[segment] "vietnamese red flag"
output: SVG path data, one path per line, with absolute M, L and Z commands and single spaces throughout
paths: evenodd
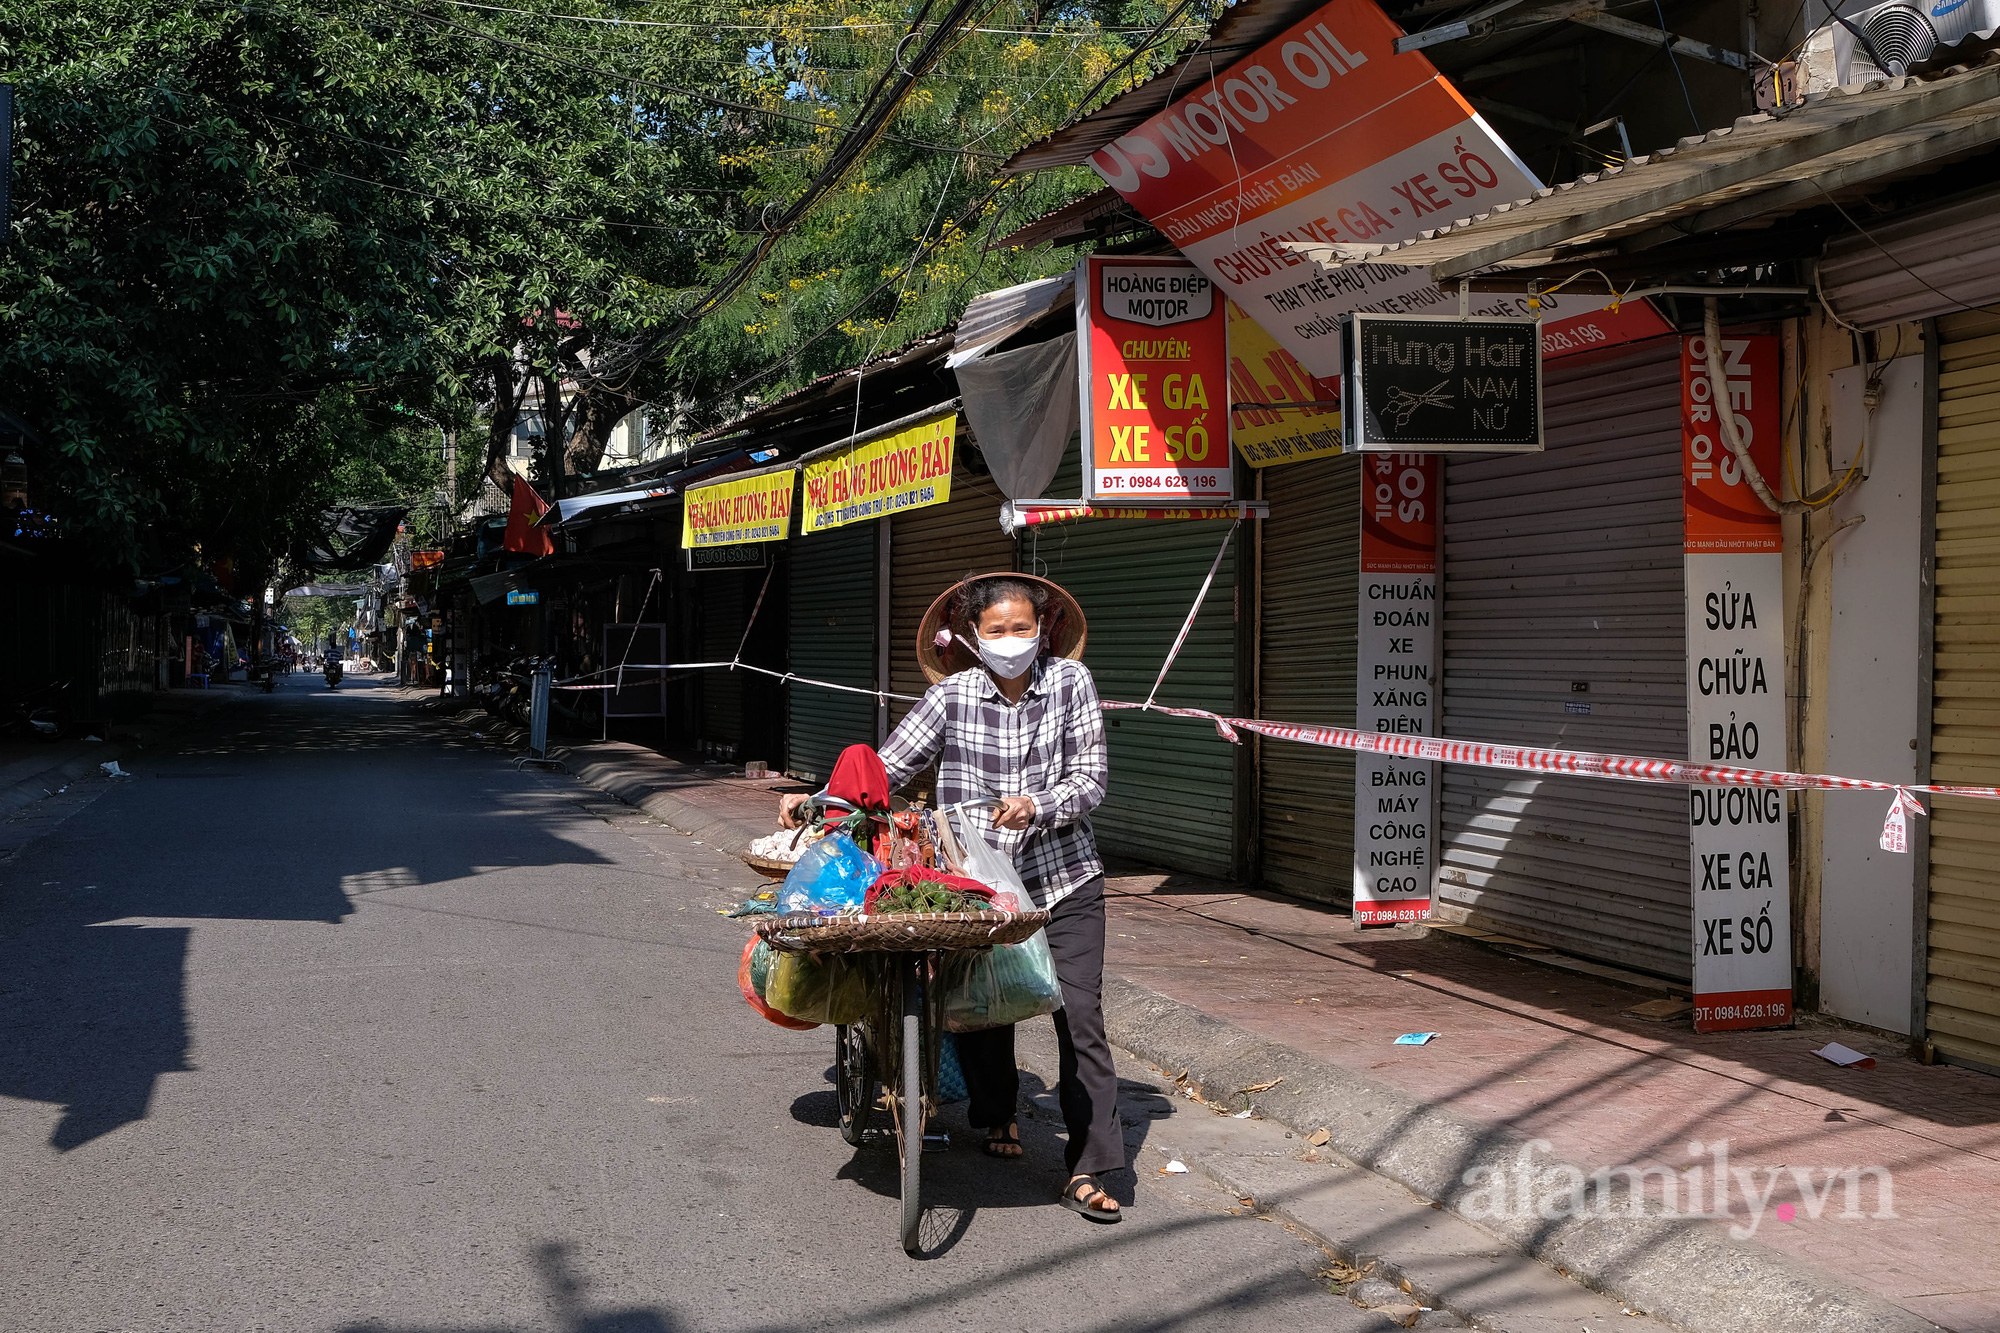
M 534 555 L 548 555 L 554 553 L 554 544 L 549 534 L 535 523 L 549 508 L 523 477 L 515 476 L 503 547 L 510 551 Z

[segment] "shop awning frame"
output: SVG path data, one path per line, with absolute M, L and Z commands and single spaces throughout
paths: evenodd
M 1481 214 L 1422 232 L 1410 241 L 1378 246 L 1283 242 L 1328 270 L 1359 262 L 1425 267 L 1441 283 L 1499 267 L 1540 265 L 1572 258 L 1583 264 L 1592 248 L 1624 254 L 1827 201 L 1830 192 L 1918 169 L 2000 142 L 2000 51 L 1976 69 L 1956 68 L 1933 78 L 1907 77 L 1813 95 L 1795 109 L 1741 117 L 1731 126 L 1681 140 L 1673 146 Z

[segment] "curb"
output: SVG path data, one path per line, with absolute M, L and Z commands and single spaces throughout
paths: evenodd
M 1636 1216 L 1486 1218 L 1469 1215 L 1466 1173 L 1485 1167 L 1491 1179 L 1515 1179 L 1527 1153 L 1529 1177 L 1541 1194 L 1555 1191 L 1572 1171 L 1587 1180 L 1590 1173 L 1546 1154 L 1546 1144 L 1500 1126 L 1480 1125 L 1435 1108 L 1414 1094 L 1263 1038 L 1120 976 L 1105 975 L 1103 995 L 1107 1034 L 1113 1043 L 1163 1069 L 1186 1069 L 1189 1082 L 1211 1101 L 1240 1096 L 1239 1090 L 1283 1076 L 1283 1094 L 1252 1094 L 1244 1100 L 1262 1116 L 1305 1136 L 1325 1127 L 1328 1149 L 1446 1209 L 1585 1286 L 1692 1333 L 1736 1333 L 1749 1328 L 1783 1328 L 1789 1333 L 1944 1333 L 1937 1324 L 1777 1251 L 1728 1236 L 1723 1224 L 1703 1219 Z M 552 750 L 581 781 L 733 855 L 769 828 L 706 808 L 652 782 L 615 754 Z M 1615 1187 L 1608 1197 L 1617 1205 L 1624 1193 Z
M 621 741 L 587 743 L 580 746 L 551 746 L 546 754 L 577 780 L 651 816 L 679 831 L 736 856 L 746 852 L 753 841 L 776 828 L 775 810 L 769 822 L 756 822 L 723 813 L 681 796 L 665 784 L 665 775 L 645 772 L 649 756 L 657 764 L 673 763 L 642 747 Z M 526 744 L 526 729 L 504 718 L 496 718 L 474 704 L 446 713 L 426 709 L 437 722 L 468 728 L 482 727 L 482 738 L 513 748 Z M 695 778 L 693 783 L 707 786 L 711 779 Z
M 681 797 L 644 776 L 636 774 L 620 762 L 620 756 L 551 749 L 551 758 L 560 758 L 570 773 L 582 782 L 651 815 L 679 831 L 735 856 L 743 854 L 755 839 L 769 834 L 776 826 L 775 806 L 769 820 L 755 823 L 710 809 Z
M 1693 1333 L 1733 1333 L 1752 1328 L 1784 1328 L 1790 1333 L 1939 1333 L 1939 1326 L 1802 1262 L 1755 1243 L 1733 1239 L 1718 1222 L 1657 1216 L 1473 1217 L 1464 1208 L 1475 1189 L 1464 1178 L 1478 1167 L 1494 1173 L 1484 1179 L 1513 1179 L 1525 1169 L 1541 1194 L 1566 1185 L 1567 1172 L 1590 1173 L 1547 1155 L 1545 1144 L 1502 1127 L 1476 1125 L 1433 1107 L 1415 1095 L 1260 1037 L 1124 978 L 1106 975 L 1102 997 L 1111 1042 L 1163 1069 L 1180 1069 L 1209 1100 L 1228 1101 L 1242 1089 L 1283 1077 L 1283 1093 L 1250 1094 L 1246 1102 L 1261 1115 L 1301 1134 L 1327 1129 L 1330 1150 L 1440 1205 L 1586 1286 Z
M 41 800 L 52 794 L 46 789 L 52 784 L 60 786 L 85 778 L 97 770 L 101 764 L 117 760 L 129 753 L 122 745 L 103 741 L 89 753 L 21 778 L 0 791 L 0 817 Z

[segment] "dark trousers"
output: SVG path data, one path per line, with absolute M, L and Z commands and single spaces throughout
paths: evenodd
M 1106 924 L 1103 877 L 1095 877 L 1055 904 L 1046 933 L 1065 1005 L 1052 1016 L 1060 1047 L 1059 1099 L 1068 1134 L 1067 1165 L 1070 1176 L 1115 1170 L 1126 1166 L 1125 1146 L 1117 1110 L 1117 1081 L 1102 1014 L 1101 991 Z M 1016 1117 L 1020 1078 L 1015 1060 L 1013 1025 L 956 1035 L 957 1050 L 970 1096 L 968 1122 L 979 1129 L 1003 1126 Z

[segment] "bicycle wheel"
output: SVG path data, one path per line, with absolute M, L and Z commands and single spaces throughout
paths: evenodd
M 861 1147 L 870 1125 L 876 1096 L 876 1085 L 865 1031 L 860 1025 L 842 1025 L 835 1028 L 835 1079 L 840 1129 L 844 1140 L 851 1146 Z
M 899 1146 L 902 1162 L 901 1185 L 902 1210 L 901 1235 L 905 1252 L 915 1253 L 919 1247 L 919 1226 L 922 1215 L 920 1181 L 925 1123 L 923 1088 L 923 999 L 917 972 L 916 954 L 905 966 L 902 984 L 902 1040 L 899 1097 Z

